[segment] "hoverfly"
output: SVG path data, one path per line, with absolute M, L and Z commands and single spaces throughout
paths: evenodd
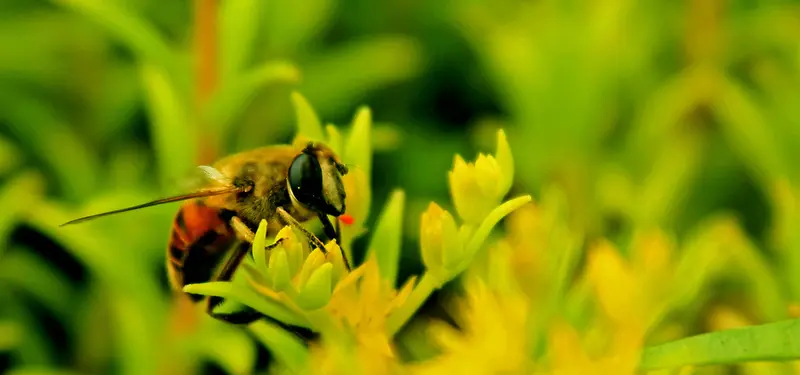
M 228 156 L 209 166 L 200 167 L 208 178 L 206 186 L 187 194 L 169 197 L 134 206 L 87 216 L 67 222 L 63 226 L 101 217 L 171 202 L 184 201 L 174 218 L 166 256 L 166 265 L 171 286 L 180 293 L 185 285 L 210 281 L 229 281 L 248 252 L 259 224 L 263 218 L 268 224 L 268 235 L 273 235 L 284 226 L 289 225 L 305 235 L 311 245 L 325 251 L 324 243 L 300 224 L 316 217 L 321 221 L 325 235 L 340 242 L 339 224 L 334 227 L 327 215 L 339 218 L 345 211 L 345 193 L 342 177 L 348 173 L 348 168 L 330 148 L 319 142 L 307 142 L 305 146 L 283 145 L 268 146 Z M 214 318 L 237 324 L 247 324 L 259 318 L 254 312 L 225 314 L 215 313 L 214 309 L 223 301 L 222 297 L 209 297 L 205 311 Z M 206 297 L 187 293 L 192 301 L 199 302 Z M 349 263 L 343 253 L 344 265 L 349 269 Z M 227 254 L 227 261 L 218 268 Z

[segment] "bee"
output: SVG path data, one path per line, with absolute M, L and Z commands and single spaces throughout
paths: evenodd
M 328 215 L 338 218 L 344 214 L 346 195 L 342 179 L 348 172 L 348 168 L 328 146 L 318 142 L 309 142 L 304 145 L 276 145 L 259 148 L 226 157 L 209 166 L 199 167 L 208 178 L 202 187 L 190 193 L 160 199 L 134 206 L 78 218 L 60 226 L 70 225 L 101 217 L 172 202 L 184 201 L 174 218 L 166 253 L 166 267 L 172 288 L 180 294 L 185 285 L 210 281 L 230 281 L 249 250 L 260 222 L 267 220 L 268 235 L 274 235 L 283 227 L 289 225 L 304 235 L 312 246 L 325 252 L 325 246 L 316 236 L 301 225 L 315 218 L 321 221 L 326 237 L 341 242 L 338 219 L 335 226 L 329 221 Z M 224 314 L 213 311 L 224 300 L 220 297 L 208 297 L 205 312 L 217 319 L 237 324 L 248 324 L 261 316 L 253 311 Z M 187 293 L 192 302 L 200 302 L 206 297 Z M 349 271 L 349 263 L 343 253 L 344 264 Z M 280 243 L 280 239 L 266 249 L 270 249 Z

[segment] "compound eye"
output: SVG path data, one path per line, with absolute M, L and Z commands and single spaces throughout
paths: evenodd
M 316 157 L 305 153 L 301 153 L 294 160 L 290 166 L 288 173 L 290 187 L 295 198 L 302 203 L 309 206 L 314 206 L 320 200 L 322 192 L 322 172 L 319 162 Z

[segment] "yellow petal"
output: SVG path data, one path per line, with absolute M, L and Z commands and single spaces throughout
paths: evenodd
M 437 270 L 442 267 L 442 224 L 441 217 L 444 211 L 435 203 L 431 202 L 426 210 L 423 214 L 421 219 L 420 234 L 420 246 L 422 258 L 425 265 L 428 269 Z
M 484 196 L 484 199 L 488 199 L 492 201 L 496 204 L 501 200 L 505 192 L 501 191 L 501 183 L 502 175 L 497 161 L 491 156 L 480 154 L 477 159 L 475 165 L 475 180 Z
M 442 257 L 441 261 L 445 269 L 449 270 L 459 265 L 463 262 L 466 255 L 463 243 L 457 227 L 453 218 L 447 211 L 444 211 L 441 216 L 441 230 L 442 252 Z
M 331 297 L 331 283 L 332 265 L 329 263 L 325 263 L 315 269 L 306 282 L 296 299 L 297 305 L 308 310 L 315 310 L 323 307 L 327 304 Z
M 325 257 L 320 249 L 315 249 L 306 259 L 299 273 L 295 284 L 298 289 L 302 289 L 303 286 L 314 271 L 325 262 Z
M 590 252 L 588 269 L 594 285 L 595 291 L 601 305 L 610 318 L 620 323 L 624 323 L 630 318 L 636 316 L 642 297 L 637 289 L 638 283 L 628 266 L 622 259 L 617 251 L 610 243 L 603 241 Z
M 502 129 L 498 131 L 497 142 L 497 147 L 495 156 L 500 170 L 501 178 L 498 184 L 501 196 L 507 194 L 513 184 L 514 172 L 514 168 L 513 159 L 510 147 L 507 140 L 505 132 Z

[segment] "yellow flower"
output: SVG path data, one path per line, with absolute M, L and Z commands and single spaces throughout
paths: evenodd
M 388 356 L 382 352 L 381 337 L 376 344 L 370 341 L 370 335 L 361 334 L 359 338 L 355 337 L 351 331 L 341 331 L 336 334 L 326 336 L 319 342 L 309 344 L 310 359 L 305 373 L 309 374 L 340 375 L 383 375 L 404 374 L 401 361 L 393 356 Z
M 382 352 L 385 356 L 393 356 L 393 349 L 390 343 L 392 339 L 385 334 L 386 317 L 403 303 L 411 292 L 416 281 L 413 277 L 408 280 L 400 290 L 395 290 L 389 282 L 380 276 L 378 264 L 375 257 L 371 256 L 368 260 L 348 275 L 337 285 L 325 310 L 333 319 L 336 324 L 356 333 L 356 339 L 368 339 L 371 347 Z
M 452 215 L 431 201 L 427 210 L 422 216 L 420 230 L 420 244 L 423 260 L 428 270 L 437 280 L 441 284 L 448 281 L 449 270 L 461 263 L 464 253 L 464 245 Z
M 452 200 L 460 217 L 469 224 L 475 224 L 480 223 L 508 192 L 513 182 L 513 159 L 504 133 L 501 129 L 498 134 L 497 151 L 495 156 L 480 154 L 475 163 L 468 163 L 459 155 L 455 156 L 453 169 L 448 174 L 449 185 Z
M 632 244 L 632 261 L 625 261 L 614 246 L 609 241 L 601 241 L 589 251 L 588 273 L 600 304 L 609 318 L 621 326 L 631 327 L 638 324 L 638 329 L 645 330 L 658 319 L 668 306 L 671 291 L 667 289 L 673 278 L 673 267 L 671 256 L 673 246 L 661 231 L 650 231 L 637 235 Z
M 254 250 L 255 269 L 246 266 L 251 277 L 250 285 L 267 298 L 277 301 L 297 312 L 320 309 L 328 304 L 334 287 L 347 272 L 343 261 L 341 249 L 334 240 L 325 245 L 325 253 L 319 249 L 310 250 L 306 241 L 301 241 L 290 226 L 286 226 L 280 230 L 275 240 L 281 242 L 269 251 L 268 259 L 265 251 Z M 266 229 L 265 220 L 259 227 L 254 240 L 254 249 L 264 248 Z
M 454 318 L 461 329 L 457 329 L 443 322 L 432 322 L 429 328 L 431 339 L 440 347 L 442 354 L 430 360 L 409 366 L 411 373 L 418 375 L 451 373 L 470 374 L 527 373 L 531 364 L 528 358 L 529 353 L 527 324 L 529 305 L 525 298 L 519 294 L 492 290 L 479 278 L 471 277 L 465 281 L 465 296 L 452 306 Z
M 617 343 L 600 355 L 595 357 L 589 355 L 579 333 L 571 326 L 563 322 L 555 322 L 549 331 L 548 342 L 548 363 L 539 365 L 546 368 L 546 373 L 557 375 L 604 375 L 608 374 L 623 375 L 632 375 L 637 374 L 641 345 L 638 339 L 629 339 L 616 333 Z M 620 336 L 627 339 L 619 340 Z

